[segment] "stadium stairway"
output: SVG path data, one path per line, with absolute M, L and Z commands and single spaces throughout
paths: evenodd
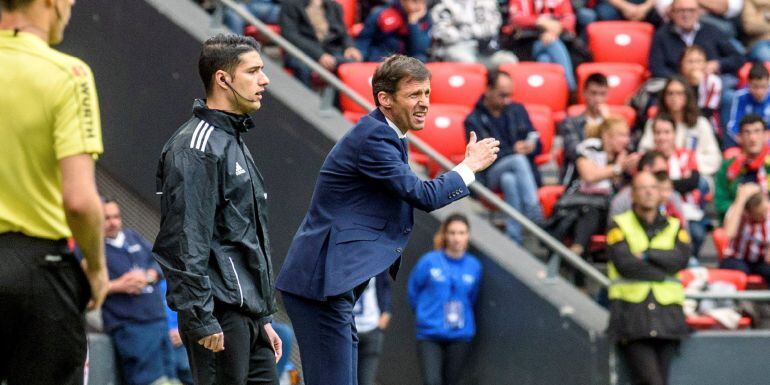
M 386 335 L 385 351 L 380 362 L 379 385 L 417 385 L 420 381 L 412 314 L 406 299 L 406 277 L 419 256 L 431 248 L 432 236 L 442 218 L 455 210 L 469 215 L 473 231 L 472 248 L 484 265 L 484 278 L 477 311 L 478 333 L 463 383 L 471 385 L 540 384 L 626 384 L 624 372 L 603 332 L 609 319 L 606 311 L 562 278 L 547 279 L 545 265 L 528 251 L 517 246 L 491 225 L 474 202 L 466 200 L 430 214 L 416 213 L 412 239 L 405 252 L 401 273 L 394 286 L 394 319 Z M 157 230 L 159 203 L 155 193 L 155 170 L 158 156 L 167 137 L 190 116 L 192 100 L 203 93 L 197 73 L 197 60 L 201 42 L 216 31 L 211 17 L 189 0 L 115 0 L 77 2 L 62 50 L 77 55 L 89 63 L 95 74 L 101 106 L 105 151 L 99 162 L 99 184 L 102 192 L 116 197 L 124 206 L 125 222 L 152 240 Z M 328 150 L 352 126 L 336 111 L 319 111 L 320 98 L 287 75 L 277 64 L 265 57 L 265 70 L 272 80 L 262 108 L 254 117 L 258 128 L 244 136 L 264 176 L 269 191 L 270 229 L 275 267 L 279 268 L 293 235 L 306 210 L 318 170 Z M 729 333 L 699 333 L 684 344 L 672 370 L 672 384 L 765 384 L 770 376 L 770 369 L 763 362 L 770 353 L 770 333 L 748 331 Z

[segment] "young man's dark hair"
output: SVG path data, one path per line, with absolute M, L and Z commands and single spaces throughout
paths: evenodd
M 748 81 L 755 80 L 762 80 L 770 78 L 770 71 L 765 67 L 764 63 L 760 62 L 754 62 L 750 68 L 748 75 Z
M 661 112 L 656 115 L 653 121 L 652 127 L 654 128 L 657 123 L 661 121 L 669 123 L 674 127 L 674 130 L 676 130 L 676 123 L 674 119 L 670 114 L 665 112 Z
M 739 132 L 742 131 L 745 126 L 757 123 L 761 123 L 763 126 L 765 130 L 766 130 L 770 129 L 765 123 L 761 116 L 760 116 L 756 114 L 748 114 L 742 118 L 739 124 Z
M 507 72 L 499 70 L 500 69 L 494 69 L 487 72 L 487 89 L 493 88 L 497 85 L 498 80 L 501 76 L 508 77 L 510 80 L 511 76 Z
M 418 81 L 428 80 L 432 77 L 430 73 L 423 63 L 414 58 L 402 55 L 392 55 L 385 59 L 375 72 L 372 79 L 372 84 L 374 100 L 376 107 L 380 105 L 377 96 L 379 92 L 385 92 L 391 94 L 396 94 L 398 83 L 403 79 L 408 79 Z
M 659 158 L 666 160 L 666 158 L 664 154 L 658 151 L 653 150 L 645 153 L 640 159 L 637 166 L 637 171 L 641 171 L 647 166 L 653 166 L 656 159 Z
M 205 41 L 202 48 L 198 64 L 200 77 L 208 94 L 211 90 L 212 86 L 212 77 L 219 69 L 231 73 L 238 64 L 240 55 L 247 52 L 260 50 L 260 44 L 252 37 L 231 34 L 227 35 L 219 34 Z
M 12 11 L 23 8 L 27 6 L 33 2 L 33 0 L 0 0 L 0 9 L 7 11 Z
M 584 83 L 583 89 L 586 89 L 592 84 L 604 87 L 608 87 L 608 82 L 607 78 L 604 74 L 596 72 L 592 74 L 587 77 Z

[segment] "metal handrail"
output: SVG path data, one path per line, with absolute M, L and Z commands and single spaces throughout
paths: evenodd
M 473 183 L 468 187 L 474 192 L 509 217 L 515 220 L 558 255 L 553 255 L 551 259 L 562 257 L 575 268 L 603 286 L 607 287 L 610 282 L 606 276 L 549 234 L 501 199 L 495 194 L 480 183 Z M 233 0 L 218 0 L 224 5 L 234 11 L 245 20 L 259 30 L 261 34 L 282 48 L 286 53 L 299 60 L 315 72 L 332 87 L 343 93 L 367 111 L 371 110 L 375 107 L 355 91 L 343 83 L 332 73 L 317 63 L 310 57 L 280 35 L 274 32 L 247 10 Z M 456 165 L 428 145 L 417 136 L 413 135 L 408 138 L 415 147 L 446 170 L 451 169 Z

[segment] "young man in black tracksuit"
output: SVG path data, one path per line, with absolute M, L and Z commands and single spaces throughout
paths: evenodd
M 195 384 L 263 384 L 278 385 L 275 364 L 281 355 L 281 341 L 272 328 L 270 316 L 276 311 L 267 225 L 267 197 L 262 178 L 241 136 L 255 125 L 247 114 L 260 108 L 262 95 L 270 81 L 264 73 L 258 45 L 254 39 L 235 35 L 219 35 L 204 42 L 199 62 L 199 71 L 207 92 L 207 100 L 195 100 L 192 117 L 178 129 L 164 147 L 157 171 L 158 191 L 161 195 L 161 227 L 153 250 L 168 282 L 167 304 L 179 314 L 179 328 L 189 356 Z

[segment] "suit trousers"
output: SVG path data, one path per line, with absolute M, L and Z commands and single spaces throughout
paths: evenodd
M 357 385 L 358 338 L 353 315 L 353 309 L 359 290 L 352 290 L 337 296 L 329 297 L 324 302 L 308 299 L 283 292 L 283 302 L 292 323 L 300 350 L 302 369 L 306 385 Z

